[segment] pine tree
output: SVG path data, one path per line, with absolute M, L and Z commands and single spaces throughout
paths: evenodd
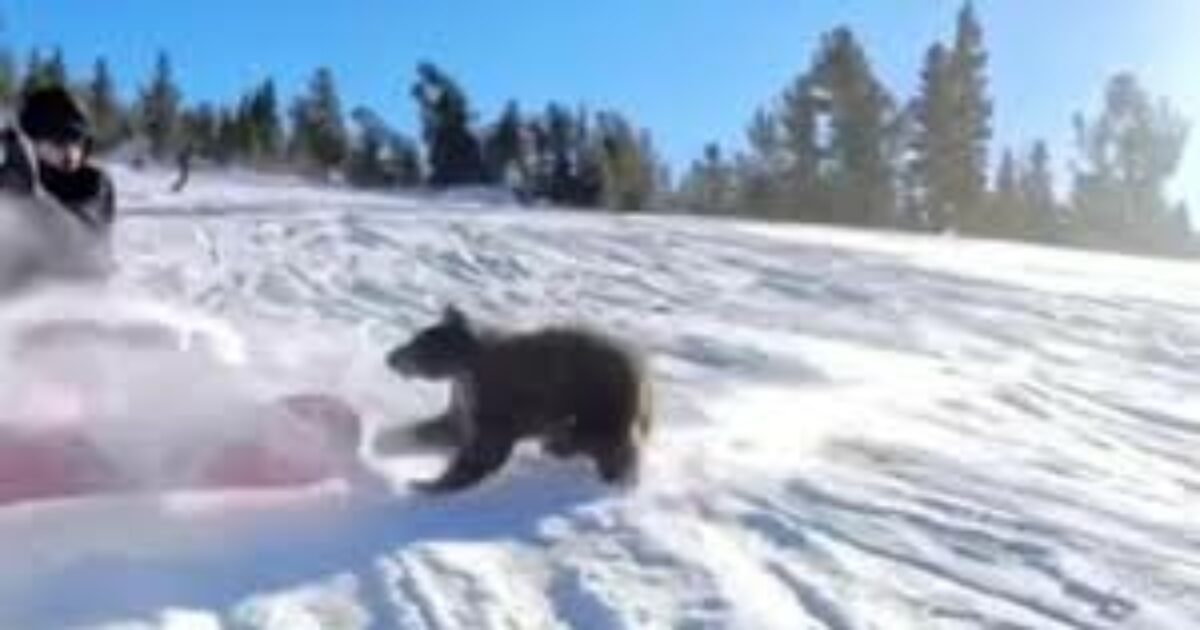
M 1016 161 L 1011 150 L 1004 150 L 996 175 L 994 190 L 991 201 L 991 209 L 988 215 L 989 224 L 982 231 L 991 235 L 1011 237 L 1020 237 L 1025 235 L 1027 210 L 1024 206 L 1022 196 L 1018 186 L 1018 177 Z
M 592 208 L 604 205 L 617 210 L 635 210 L 647 208 L 660 189 L 664 173 L 654 151 L 648 134 L 636 131 L 626 118 L 614 112 L 606 112 L 596 116 L 594 122 L 586 110 L 580 109 L 574 113 L 562 104 L 551 102 L 546 107 L 544 114 L 526 125 L 523 134 L 529 136 L 527 167 L 528 186 L 523 192 L 561 204 Z
M 195 107 L 184 111 L 181 115 L 181 123 L 185 143 L 192 147 L 195 154 L 209 158 L 218 159 L 224 158 L 220 144 L 220 129 L 221 121 L 220 114 L 214 106 L 208 103 L 201 103 Z
M 648 209 L 656 193 L 658 169 L 658 162 L 648 132 L 637 132 L 623 116 L 614 112 L 605 112 L 597 115 L 598 139 L 602 149 L 601 167 L 602 171 L 603 200 L 607 207 L 614 210 L 628 212 Z
M 829 138 L 823 148 L 828 166 L 820 169 L 829 189 L 833 221 L 859 225 L 891 225 L 895 223 L 894 179 L 887 156 L 886 135 L 892 112 L 892 100 L 873 73 L 864 51 L 848 29 L 840 28 L 825 36 L 811 75 L 814 96 L 825 115 Z
M 56 47 L 49 60 L 45 64 L 42 69 L 43 78 L 46 83 L 65 87 L 70 85 L 67 68 L 65 62 L 62 50 Z
M 384 164 L 384 149 L 389 131 L 386 125 L 374 111 L 364 107 L 357 107 L 351 113 L 351 117 L 358 129 L 350 151 L 347 166 L 347 180 L 355 185 L 366 187 L 383 187 L 389 184 Z
M 94 65 L 93 76 L 86 89 L 87 101 L 93 120 L 97 149 L 102 150 L 110 149 L 120 141 L 123 129 L 122 110 L 116 95 L 114 83 L 105 58 L 98 58 Z
M 281 155 L 283 144 L 283 130 L 278 108 L 278 101 L 274 81 L 268 78 L 250 95 L 247 110 L 253 146 L 254 147 L 252 159 L 260 163 L 273 161 Z
M 919 223 L 935 230 L 953 229 L 973 231 L 986 230 L 988 225 L 986 196 L 988 143 L 991 137 L 992 106 L 987 94 L 986 64 L 987 58 L 982 30 L 971 3 L 967 2 L 959 12 L 954 44 L 951 49 L 937 43 L 928 50 L 922 72 L 920 91 L 912 106 L 914 129 L 906 184 L 911 185 Z
M 68 86 L 68 81 L 67 71 L 61 49 L 56 48 L 49 59 L 43 59 L 40 50 L 35 48 L 29 52 L 26 63 L 26 68 L 22 85 L 22 93 L 27 94 L 37 89 L 52 86 Z
M 895 199 L 896 209 L 896 220 L 899 227 L 911 230 L 918 230 L 926 228 L 925 215 L 922 198 L 922 187 L 917 166 L 918 156 L 915 149 L 917 133 L 917 110 L 915 101 L 910 101 L 897 112 L 890 124 L 887 136 L 887 149 L 888 159 L 895 177 L 896 189 Z
M 987 95 L 986 67 L 988 58 L 985 48 L 982 28 L 977 19 L 972 2 L 967 1 L 959 12 L 954 46 L 948 59 L 947 77 L 950 83 L 949 93 L 953 95 L 952 112 L 952 166 L 951 194 L 957 226 L 969 230 L 987 224 L 987 219 L 978 215 L 985 210 L 984 200 L 986 192 L 988 143 L 991 137 L 992 104 Z
M 1060 238 L 1061 218 L 1054 190 L 1052 166 L 1049 151 L 1044 141 L 1038 141 L 1033 145 L 1025 164 L 1019 174 L 1018 188 L 1020 204 L 1025 216 L 1024 237 L 1045 242 L 1053 242 Z
M 347 152 L 347 134 L 339 98 L 331 71 L 322 68 L 317 74 L 313 91 L 313 104 L 318 133 L 314 147 L 314 154 L 320 164 L 328 168 L 333 168 L 341 164 Z
M 914 127 L 912 139 L 912 158 L 909 164 L 916 203 L 916 216 L 913 221 L 919 226 L 938 231 L 952 227 L 958 223 L 958 209 L 955 187 L 955 136 L 953 127 L 956 105 L 950 77 L 950 55 L 943 45 L 935 44 L 927 52 L 921 78 L 920 91 L 912 106 Z
M 793 184 L 788 162 L 788 149 L 785 145 L 784 130 L 774 113 L 766 109 L 759 109 L 745 130 L 748 150 L 735 156 L 733 162 L 734 186 L 733 213 L 766 218 L 793 218 L 808 207 L 802 196 L 791 191 Z
M 680 184 L 680 202 L 684 207 L 697 212 L 708 214 L 723 214 L 733 212 L 736 203 L 734 197 L 736 191 L 733 179 L 733 167 L 727 163 L 718 144 L 710 143 L 705 146 L 702 159 L 693 162 Z
M 1112 78 L 1107 86 L 1103 111 L 1092 121 L 1079 114 L 1075 122 L 1080 165 L 1075 178 L 1072 200 L 1078 238 L 1087 244 L 1141 251 L 1166 251 L 1190 240 L 1191 235 L 1174 233 L 1179 223 L 1172 220 L 1174 207 L 1166 198 L 1166 185 L 1181 161 L 1190 126 L 1165 99 L 1155 102 L 1132 74 L 1122 73 Z
M 348 181 L 357 186 L 380 188 L 409 187 L 418 185 L 421 179 L 420 158 L 416 143 L 393 129 L 374 111 L 365 107 L 357 107 L 350 113 L 358 132 L 354 136 L 347 162 L 346 172 Z
M 388 137 L 385 147 L 385 167 L 389 173 L 393 173 L 395 185 L 402 187 L 412 187 L 419 186 L 423 179 L 420 151 L 417 143 L 412 139 L 400 133 L 393 133 Z
M 498 121 L 489 131 L 484 140 L 483 151 L 489 177 L 492 182 L 521 187 L 527 178 L 527 172 L 523 133 L 524 126 L 519 108 L 515 102 L 510 101 Z
M 160 52 L 149 84 L 142 92 L 139 110 L 140 129 L 149 142 L 151 156 L 157 159 L 163 159 L 169 151 L 174 150 L 178 128 L 178 119 L 181 97 L 179 88 L 175 85 L 169 59 L 165 52 Z
M 575 161 L 576 145 L 581 144 L 575 137 L 577 129 L 568 108 L 553 103 L 548 106 L 546 116 L 546 126 L 549 139 L 549 148 L 551 163 L 549 197 L 556 202 L 565 203 L 573 203 L 578 196 L 575 178 L 577 165 Z
M 470 128 L 471 113 L 466 95 L 457 83 L 435 66 L 428 63 L 420 63 L 418 67 L 418 81 L 412 86 L 412 95 L 420 108 L 424 142 L 428 152 L 430 185 L 445 186 L 486 182 L 486 171 L 479 142 Z
M 528 172 L 527 176 L 526 189 L 529 196 L 539 198 L 548 198 L 549 185 L 553 159 L 550 150 L 549 132 L 543 117 L 539 116 L 526 121 L 524 127 L 524 132 L 529 138 Z
M 289 127 L 287 150 L 287 156 L 290 163 L 303 169 L 312 169 L 312 161 L 308 154 L 311 131 L 313 125 L 308 96 L 304 94 L 297 94 L 288 109 Z
M 861 225 L 892 225 L 897 223 L 894 163 L 897 155 L 894 105 L 884 86 L 875 78 L 865 53 L 849 29 L 839 28 L 825 35 L 809 69 L 794 80 L 775 110 L 759 110 L 747 131 L 750 150 L 735 161 L 736 186 L 743 211 L 762 217 L 849 223 Z
M 310 81 L 308 94 L 298 98 L 292 109 L 294 136 L 294 148 L 297 160 L 325 176 L 343 164 L 348 152 L 348 135 L 332 73 L 327 67 L 317 69 Z
M 233 162 L 242 153 L 238 116 L 228 108 L 222 107 L 217 110 L 216 117 L 215 145 L 212 156 L 219 164 L 227 165 Z
M 251 163 L 260 166 L 272 163 L 281 157 L 284 142 L 282 124 L 279 116 L 276 93 L 273 80 L 268 79 L 250 90 L 242 96 L 236 109 L 235 133 L 231 133 L 231 138 L 235 139 L 236 154 Z
M 13 105 L 17 99 L 19 84 L 18 70 L 16 66 L 16 62 L 10 50 L 6 48 L 0 48 L 0 107 L 9 106 Z
M 591 208 L 600 208 L 609 201 L 606 197 L 609 174 L 607 172 L 609 158 L 606 140 L 598 124 L 594 131 L 591 118 L 585 108 L 579 107 L 572 120 L 572 128 L 568 135 L 569 143 L 568 153 L 571 166 L 568 182 L 569 190 L 567 202 L 578 207 Z
M 749 197 L 746 201 L 748 207 L 759 210 L 756 214 L 769 217 L 828 222 L 832 217 L 828 191 L 821 173 L 822 159 L 817 130 L 822 106 L 817 97 L 811 76 L 804 74 L 784 93 L 780 113 L 776 116 L 759 111 L 748 130 L 748 139 L 753 151 L 755 168 L 745 174 L 749 178 L 745 187 Z
M 550 103 L 546 108 L 545 114 L 535 129 L 539 155 L 536 190 L 538 195 L 560 203 L 568 203 L 578 196 L 574 191 L 576 187 L 575 179 L 574 148 L 577 143 L 574 137 L 576 129 L 569 110 L 560 104 Z
M 257 143 L 257 135 L 251 109 L 253 96 L 253 91 L 241 97 L 231 112 L 231 117 L 229 135 L 232 155 L 238 162 L 253 163 L 257 161 L 260 152 Z
M 45 72 L 45 65 L 42 59 L 40 49 L 34 48 L 28 52 L 26 59 L 26 65 L 21 85 L 21 94 L 28 94 L 37 89 L 45 86 L 48 82 Z

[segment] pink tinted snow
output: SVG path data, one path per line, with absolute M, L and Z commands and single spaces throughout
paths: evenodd
M 282 413 L 269 413 L 261 428 L 248 438 L 209 450 L 201 450 L 207 457 L 180 489 L 261 488 L 311 485 L 343 476 L 356 464 L 357 450 L 362 431 L 359 416 L 345 401 L 318 394 L 288 396 L 277 403 Z M 65 400 L 55 401 L 54 390 L 35 396 L 28 410 L 60 414 L 54 421 L 0 423 L 0 504 L 102 493 L 137 492 L 144 484 L 124 474 L 117 461 L 97 447 L 77 416 L 74 423 L 61 420 L 80 410 Z M 154 490 L 173 489 L 155 485 Z

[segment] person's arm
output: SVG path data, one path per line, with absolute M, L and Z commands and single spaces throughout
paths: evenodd
M 18 193 L 24 195 L 33 194 L 37 186 L 37 171 L 32 149 L 28 142 L 18 130 L 12 127 L 7 127 L 0 132 L 0 189 Z

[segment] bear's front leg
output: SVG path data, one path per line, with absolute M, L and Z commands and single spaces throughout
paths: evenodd
M 440 493 L 456 491 L 472 486 L 501 467 L 511 454 L 515 441 L 515 436 L 493 431 L 479 433 L 472 442 L 460 450 L 450 465 L 442 475 L 435 480 L 414 482 L 412 486 L 419 491 L 430 493 Z

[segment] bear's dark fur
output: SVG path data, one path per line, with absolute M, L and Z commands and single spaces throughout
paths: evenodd
M 450 491 L 474 485 L 503 465 L 519 439 L 540 436 L 546 451 L 563 458 L 577 453 L 592 457 L 603 480 L 622 485 L 636 481 L 642 453 L 652 425 L 650 380 L 643 359 L 630 348 L 612 338 L 581 327 L 550 327 L 523 333 L 501 334 L 493 330 L 481 335 L 463 313 L 451 305 L 440 320 L 387 354 L 387 364 L 402 376 L 452 380 L 466 397 L 441 420 L 455 422 L 452 439 L 460 443 L 452 463 L 438 479 L 417 485 L 429 491 Z M 429 431 L 436 421 L 424 425 Z

